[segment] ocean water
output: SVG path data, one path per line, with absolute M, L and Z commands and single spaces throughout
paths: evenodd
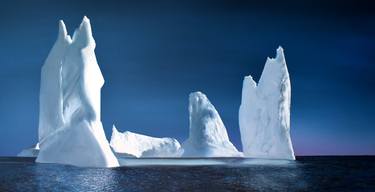
M 115 168 L 83 168 L 66 165 L 48 164 L 42 164 L 34 163 L 34 158 L 26 158 L 4 157 L 0 158 L 0 191 L 131 191 L 375 191 L 375 156 L 332 156 L 328 157 L 298 157 L 296 162 L 284 161 L 266 161 L 236 158 L 196 159 L 185 159 L 181 160 L 171 159 L 164 160 L 158 159 L 145 159 L 141 161 L 133 160 L 126 166 Z

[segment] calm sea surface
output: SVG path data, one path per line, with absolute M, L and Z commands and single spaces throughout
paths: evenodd
M 45 164 L 34 163 L 34 159 L 30 158 L 0 157 L 0 191 L 375 191 L 375 156 L 350 156 L 332 157 L 298 157 L 296 162 L 282 163 L 248 163 L 240 159 L 222 159 L 221 162 L 226 161 L 231 162 L 227 165 L 212 165 L 156 166 L 136 166 L 113 168 L 81 168 L 67 165 Z

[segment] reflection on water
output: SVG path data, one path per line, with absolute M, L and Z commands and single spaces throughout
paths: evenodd
M 43 191 L 47 189 L 47 191 L 59 191 L 63 190 L 70 191 L 110 191 L 112 187 L 117 185 L 116 181 L 117 173 L 113 170 L 102 168 L 80 168 L 72 166 L 65 165 L 43 164 L 32 164 L 35 166 L 27 166 L 30 168 L 30 172 L 34 173 L 32 178 L 32 182 L 26 185 L 33 186 L 33 181 L 35 181 L 37 191 Z
M 140 161 L 140 163 L 129 166 L 109 169 L 103 168 L 81 168 L 67 165 L 45 164 L 39 164 L 33 163 L 32 159 L 22 158 L 0 158 L 0 191 L 235 191 L 268 191 L 272 190 L 285 191 L 324 191 L 329 190 L 342 191 L 365 190 L 375 190 L 375 157 L 300 157 L 296 162 L 266 161 L 258 161 L 243 159 L 228 158 L 222 159 L 195 159 L 196 162 L 202 162 L 206 165 L 198 165 L 188 164 L 189 160 L 180 160 L 171 159 L 176 165 L 163 165 L 144 166 L 145 161 L 160 162 L 160 159 L 149 159 Z M 215 162 L 210 164 L 206 162 Z

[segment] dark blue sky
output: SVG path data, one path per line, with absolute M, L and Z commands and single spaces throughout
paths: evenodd
M 375 127 L 373 121 L 375 114 L 375 63 L 374 58 L 375 49 L 375 5 L 365 1 L 264 1 L 260 3 L 249 1 L 190 1 L 185 3 L 174 1 L 26 1 L 14 0 L 0 3 L 0 140 L 0 155 L 14 155 L 37 141 L 37 128 L 38 124 L 40 69 L 56 38 L 59 18 L 64 20 L 71 35 L 85 14 L 91 19 L 94 37 L 97 43 L 96 54 L 106 82 L 102 90 L 102 119 L 108 139 L 111 134 L 111 127 L 114 122 L 119 130 L 127 130 L 154 136 L 172 136 L 182 142 L 188 137 L 188 93 L 199 90 L 205 93 L 220 113 L 233 143 L 241 150 L 238 122 L 238 116 L 243 76 L 250 74 L 259 78 L 267 56 L 274 57 L 276 47 L 283 45 L 292 83 L 292 99 L 291 130 L 294 147 L 297 155 L 356 154 L 375 154 Z

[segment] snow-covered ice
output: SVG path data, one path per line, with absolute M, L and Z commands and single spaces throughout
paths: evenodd
M 238 151 L 235 147 L 230 141 L 225 127 L 218 113 L 215 108 L 204 94 L 200 92 L 194 92 L 189 95 L 189 138 L 181 145 L 184 151 L 182 157 L 235 157 L 242 156 L 242 153 Z
M 290 135 L 290 114 L 291 88 L 289 76 L 283 50 L 280 46 L 277 50 L 276 58 L 267 58 L 267 60 L 258 84 L 249 76 L 245 77 L 243 82 L 242 97 L 241 105 L 239 111 L 239 122 L 244 155 L 248 157 L 272 159 L 285 159 L 294 160 L 295 158 Z
M 176 139 L 170 138 L 157 138 L 126 131 L 122 133 L 117 130 L 115 126 L 113 126 L 112 134 L 111 138 L 110 145 L 115 152 L 119 154 L 123 154 L 132 155 L 136 157 L 180 157 L 180 143 Z
M 19 153 L 16 155 L 19 157 L 37 157 L 39 152 L 39 143 L 37 143 L 37 144 L 23 150 Z
M 94 50 L 96 45 L 92 35 L 90 20 L 85 16 L 78 29 L 76 29 L 72 38 L 68 35 L 63 21 L 60 21 L 58 38 L 42 68 L 41 86 L 40 95 L 40 112 L 39 135 L 40 151 L 36 161 L 43 163 L 56 163 L 69 164 L 78 166 L 101 167 L 114 167 L 119 165 L 117 160 L 110 147 L 105 135 L 102 125 L 100 115 L 100 93 L 104 80 L 97 62 Z

